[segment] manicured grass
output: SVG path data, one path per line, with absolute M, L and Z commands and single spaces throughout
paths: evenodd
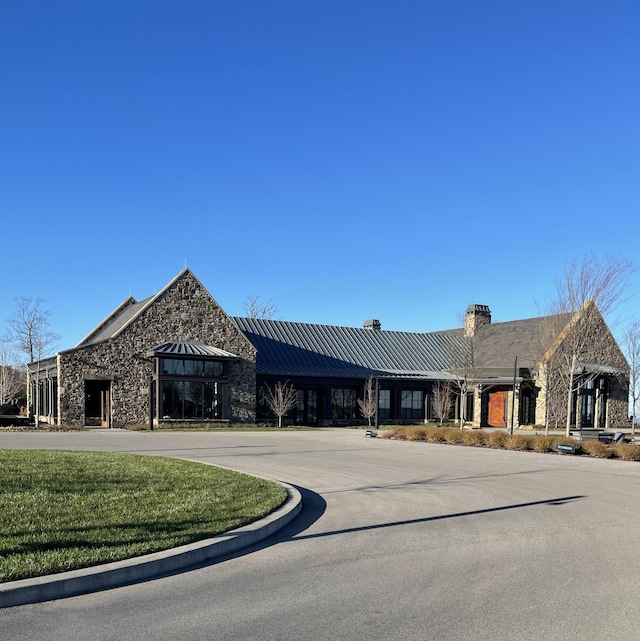
M 0 582 L 60 572 L 128 558 L 193 542 L 236 528 L 269 514 L 286 501 L 286 490 L 274 483 L 212 466 L 187 461 L 151 456 L 89 452 L 26 450 L 0 450 Z

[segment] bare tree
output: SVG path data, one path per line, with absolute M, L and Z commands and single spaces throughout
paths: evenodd
M 0 339 L 0 405 L 8 404 L 20 394 L 24 392 L 24 376 L 20 368 L 17 367 L 16 361 L 11 342 L 7 337 Z
M 362 399 L 358 399 L 358 404 L 361 414 L 367 419 L 369 428 L 372 424 L 372 420 L 375 416 L 377 411 L 377 402 L 376 387 L 374 379 L 370 376 L 367 380 L 364 387 L 364 395 Z
M 640 321 L 633 321 L 625 330 L 623 334 L 623 345 L 625 350 L 625 354 L 630 367 L 629 380 L 629 391 L 631 399 L 630 407 L 631 413 L 632 436 L 635 436 L 635 427 L 640 397 Z
M 272 388 L 265 384 L 265 399 L 269 407 L 278 418 L 278 427 L 282 427 L 282 420 L 285 414 L 296 406 L 297 398 L 297 393 L 294 387 L 288 381 L 284 383 L 278 381 Z
M 270 299 L 266 301 L 261 300 L 260 296 L 249 296 L 244 304 L 245 311 L 248 317 L 254 319 L 259 319 L 272 320 L 279 311 L 278 306 Z
M 448 371 L 453 377 L 451 384 L 453 385 L 452 390 L 456 392 L 459 398 L 459 428 L 463 428 L 467 420 L 466 412 L 468 395 L 475 376 L 474 337 L 470 335 L 465 335 L 458 346 L 449 348 L 449 358 L 451 367 Z
M 16 309 L 14 314 L 9 320 L 9 329 L 11 336 L 19 351 L 27 355 L 29 364 L 43 357 L 45 353 L 53 348 L 59 337 L 49 329 L 49 312 L 43 308 L 44 302 L 42 298 L 33 299 L 24 297 L 16 300 Z
M 36 363 L 36 371 L 34 412 L 37 414 L 39 407 L 39 385 L 40 361 L 45 353 L 53 349 L 59 337 L 49 329 L 49 312 L 43 308 L 44 300 L 40 298 L 34 299 L 24 297 L 16 300 L 16 309 L 8 324 L 11 337 L 19 351 L 28 357 L 28 363 Z
M 442 426 L 443 422 L 450 417 L 451 409 L 453 404 L 454 396 L 451 381 L 438 381 L 433 388 L 433 412 L 435 416 L 439 421 L 440 426 Z
M 545 332 L 550 343 L 545 356 L 546 375 L 551 387 L 552 382 L 562 390 L 562 396 L 566 395 L 566 436 L 570 435 L 573 395 L 586 382 L 584 378 L 576 376 L 579 363 L 588 357 L 589 350 L 593 348 L 594 330 L 602 321 L 602 317 L 612 312 L 619 303 L 632 268 L 632 263 L 624 258 L 609 257 L 599 260 L 589 252 L 579 265 L 575 262 L 571 263 L 562 277 L 556 281 L 556 297 L 549 307 L 551 323 L 556 324 L 551 332 L 549 326 Z

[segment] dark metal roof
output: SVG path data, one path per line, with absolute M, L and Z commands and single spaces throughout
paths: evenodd
M 139 302 L 132 297 L 130 297 L 121 305 L 104 321 L 75 347 L 80 347 L 90 345 L 112 338 L 143 310 L 150 302 L 155 297 L 150 297 Z
M 401 378 L 442 378 L 441 372 L 449 367 L 449 355 L 460 348 L 462 330 L 428 333 L 399 332 L 236 317 L 235 321 L 257 350 L 257 372 L 262 374 L 301 376 L 344 377 L 391 376 Z
M 151 357 L 163 355 L 182 356 L 192 356 L 209 357 L 229 359 L 237 358 L 237 356 L 231 353 L 201 342 L 187 341 L 170 341 L 162 344 L 148 350 L 145 355 Z

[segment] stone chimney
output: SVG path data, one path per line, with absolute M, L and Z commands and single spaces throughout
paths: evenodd
M 369 319 L 371 320 L 366 320 L 363 325 L 363 328 L 367 329 L 371 331 L 380 331 L 381 329 L 381 324 L 379 320 L 375 319 Z
M 485 324 L 491 323 L 491 312 L 488 306 L 476 304 L 470 304 L 466 310 L 464 328 L 466 336 L 474 336 L 478 329 Z

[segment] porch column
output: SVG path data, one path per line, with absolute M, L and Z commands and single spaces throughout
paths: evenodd
M 511 406 L 509 409 L 511 415 L 509 418 L 509 426 L 513 425 L 514 430 L 515 429 L 519 428 L 520 424 L 519 420 L 520 414 L 520 391 L 521 385 L 520 383 L 516 383 L 512 391 Z
M 474 390 L 474 399 L 473 410 L 472 425 L 475 427 L 480 427 L 482 418 L 482 399 L 483 385 L 477 385 Z

